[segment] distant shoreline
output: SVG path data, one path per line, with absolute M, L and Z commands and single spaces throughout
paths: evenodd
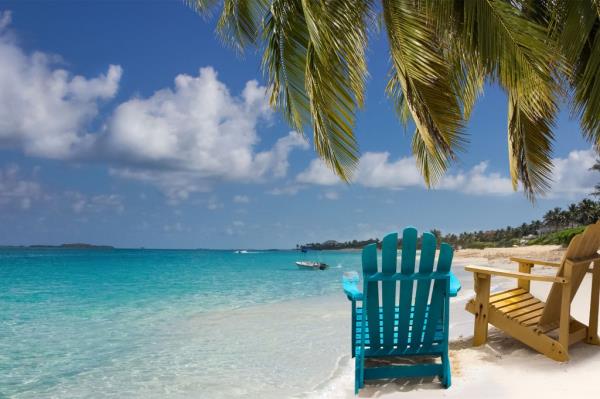
M 116 248 L 114 246 L 104 245 L 98 245 L 82 243 L 64 243 L 66 244 L 54 245 L 39 244 L 29 245 L 0 245 L 0 249 L 100 249 L 111 250 Z

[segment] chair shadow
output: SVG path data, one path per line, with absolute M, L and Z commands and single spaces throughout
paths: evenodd
M 424 390 L 431 390 L 444 389 L 439 378 L 435 376 L 429 376 L 425 377 L 417 377 L 379 380 L 371 380 L 365 381 L 365 385 L 359 393 L 358 397 L 367 397 L 371 398 L 394 393 L 408 392 L 417 389 Z M 370 359 L 367 360 L 366 367 L 417 364 L 425 364 L 440 363 L 439 357 L 425 356 L 407 358 L 397 357 Z
M 490 326 L 487 343 L 479 347 L 473 347 L 471 337 L 459 339 L 449 342 L 449 354 L 453 377 L 460 377 L 462 368 L 460 352 L 465 351 L 477 351 L 479 361 L 498 363 L 500 361 L 510 362 L 511 367 L 518 365 L 524 358 L 532 359 L 545 365 L 548 363 L 556 365 L 557 370 L 595 360 L 600 356 L 600 346 L 579 342 L 569 347 L 570 360 L 565 363 L 558 362 L 548 358 L 500 330 Z M 439 377 L 425 377 L 403 378 L 383 380 L 371 380 L 365 381 L 365 386 L 360 391 L 358 397 L 369 398 L 374 398 L 395 393 L 409 392 L 415 390 L 444 390 Z M 424 357 L 419 359 L 395 358 L 371 360 L 367 367 L 377 365 L 409 364 L 435 362 L 435 358 Z M 526 367 L 532 367 L 531 363 Z
M 484 361 L 492 361 L 496 362 L 500 359 L 506 358 L 510 361 L 512 356 L 517 362 L 523 357 L 533 357 L 538 358 L 542 361 L 550 362 L 558 365 L 563 364 L 576 364 L 587 360 L 596 356 L 600 356 L 600 346 L 596 345 L 591 345 L 584 342 L 579 342 L 574 344 L 569 347 L 569 354 L 570 358 L 568 362 L 563 363 L 550 359 L 543 355 L 499 329 L 490 326 L 487 343 L 479 347 L 474 347 L 472 341 L 472 337 L 465 339 L 456 340 L 449 343 L 449 348 L 450 352 L 459 352 L 466 349 L 476 351 L 480 354 L 480 359 Z

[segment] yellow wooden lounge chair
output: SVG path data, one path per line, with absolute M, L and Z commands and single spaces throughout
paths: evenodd
M 583 232 L 572 239 L 560 263 L 514 258 L 510 259 L 519 263 L 519 272 L 512 272 L 488 267 L 466 266 L 466 270 L 474 273 L 476 297 L 467 303 L 466 309 L 475 315 L 474 346 L 482 345 L 487 341 L 488 322 L 543 354 L 557 361 L 568 361 L 568 346 L 584 339 L 589 344 L 600 345 L 600 339 L 597 334 L 598 322 L 600 278 L 600 256 L 597 251 L 600 247 L 600 220 L 595 224 L 589 225 Z M 570 316 L 570 305 L 587 271 L 592 273 L 592 281 L 589 322 L 588 327 Z M 517 288 L 490 295 L 490 284 L 491 276 L 504 276 L 518 279 Z M 545 303 L 530 294 L 530 281 L 553 282 L 552 287 Z M 559 267 L 556 276 L 530 274 L 534 265 Z

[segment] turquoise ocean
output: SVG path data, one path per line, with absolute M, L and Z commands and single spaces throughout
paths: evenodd
M 205 250 L 153 250 L 2 249 L 0 253 L 0 398 L 218 398 L 241 397 L 264 398 L 301 397 L 325 384 L 335 371 L 341 355 L 349 353 L 348 308 L 341 291 L 342 272 L 360 270 L 360 254 L 356 252 L 249 251 L 245 253 Z M 326 271 L 299 270 L 293 263 L 298 260 L 317 260 L 331 265 Z

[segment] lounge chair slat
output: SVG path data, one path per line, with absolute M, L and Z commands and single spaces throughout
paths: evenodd
M 531 297 L 529 299 L 503 307 L 503 308 L 499 309 L 502 313 L 507 314 L 512 311 L 522 309 L 535 304 L 540 303 L 540 302 L 537 298 Z
M 540 315 L 536 315 L 536 316 L 527 320 L 521 322 L 521 324 L 522 324 L 529 327 L 530 326 L 538 325 L 537 324 L 538 322 L 541 317 L 541 313 Z
M 401 261 L 401 273 L 406 275 L 414 273 L 414 269 L 416 256 L 417 232 L 415 228 L 410 227 L 403 230 Z M 412 308 L 413 288 L 413 281 L 401 281 L 400 285 L 399 304 L 400 314 L 408 314 L 410 309 Z M 399 328 L 398 345 L 403 348 L 408 342 L 408 320 L 402 320 Z
M 449 280 L 436 280 L 433 285 L 431 297 L 429 313 L 426 323 L 426 328 L 424 338 L 424 346 L 433 339 L 435 327 L 439 320 L 444 320 L 445 324 L 446 334 L 448 334 L 449 306 L 449 300 L 447 300 L 449 288 Z M 453 250 L 451 246 L 445 243 L 441 243 L 436 272 L 441 273 L 449 273 L 453 256 Z
M 505 307 L 525 301 L 532 298 L 533 297 L 530 293 L 527 293 L 512 297 L 511 297 L 495 303 L 491 305 L 497 309 L 500 309 Z
M 537 303 L 508 313 L 508 317 L 513 318 L 517 321 L 520 322 L 532 317 L 543 312 L 544 304 L 542 301 Z
M 396 281 L 384 281 L 382 284 L 382 297 L 383 319 L 383 337 L 382 346 L 394 345 L 394 333 L 393 335 L 396 294 Z M 382 242 L 382 273 L 388 274 L 392 274 L 396 273 L 398 237 L 396 232 L 385 236 Z
M 374 323 L 379 324 L 379 295 L 378 282 L 366 282 L 365 287 L 368 292 L 366 300 L 367 315 L 366 322 L 369 324 Z M 370 244 L 365 247 L 362 253 L 363 275 L 377 273 L 377 244 Z M 371 328 L 369 334 L 370 342 L 374 345 L 379 345 L 380 341 L 379 329 Z
M 489 303 L 492 304 L 503 300 L 509 298 L 513 297 L 527 293 L 528 292 L 521 288 L 516 288 L 510 290 L 491 295 L 490 295 L 489 299 Z
M 431 280 L 418 280 L 415 297 L 414 314 L 414 327 L 410 342 L 413 346 L 422 342 L 422 335 L 425 317 L 425 312 L 429 298 Z M 422 246 L 418 273 L 423 274 L 428 274 L 432 272 L 437 244 L 435 236 L 430 233 L 424 233 L 422 237 Z

